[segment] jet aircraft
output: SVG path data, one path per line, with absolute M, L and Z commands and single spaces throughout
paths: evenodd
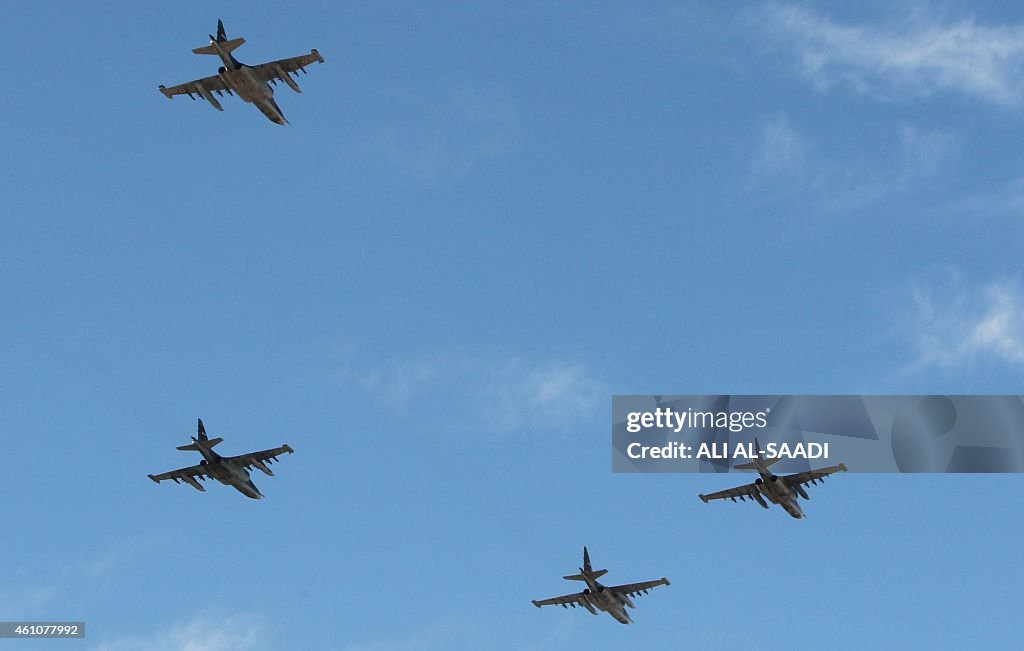
M 297 93 L 302 91 L 290 75 L 297 75 L 300 70 L 306 75 L 305 66 L 315 62 L 323 63 L 324 59 L 315 48 L 307 54 L 252 66 L 245 65 L 235 59 L 232 52 L 246 42 L 244 38 L 227 39 L 222 21 L 218 20 L 217 37 L 210 35 L 210 44 L 193 50 L 197 54 L 219 56 L 223 64 L 216 75 L 187 82 L 170 88 L 160 85 L 159 90 L 171 100 L 175 95 L 188 94 L 194 101 L 196 95 L 206 100 L 219 111 L 223 110 L 213 93 L 222 96 L 224 91 L 230 95 L 236 94 L 245 102 L 255 104 L 266 117 L 277 124 L 284 125 L 287 121 L 273 97 L 274 91 L 269 84 L 276 84 L 276 80 L 281 80 Z
M 651 589 L 661 585 L 670 585 L 669 579 L 663 577 L 658 580 L 614 586 L 605 586 L 596 580 L 608 571 L 604 569 L 593 571 L 587 548 L 584 547 L 583 565 L 580 569 L 580 574 L 565 576 L 566 580 L 584 581 L 587 585 L 582 592 L 531 602 L 538 608 L 547 605 L 560 605 L 564 608 L 571 605 L 574 609 L 577 603 L 592 614 L 597 615 L 595 608 L 608 613 L 623 625 L 633 623 L 625 607 L 636 608 L 630 598 L 645 594 Z
M 286 443 L 280 447 L 231 457 L 223 457 L 213 451 L 213 447 L 222 442 L 222 438 L 209 439 L 201 419 L 198 419 L 198 436 L 192 438 L 192 444 L 177 447 L 178 451 L 199 451 L 204 458 L 199 465 L 192 466 L 155 475 L 147 475 L 150 479 L 157 483 L 164 480 L 182 481 L 205 493 L 205 488 L 196 481 L 197 478 L 204 481 L 206 477 L 214 478 L 223 484 L 232 486 L 248 497 L 258 500 L 263 496 L 249 477 L 249 470 L 256 467 L 269 476 L 275 474 L 265 465 L 277 460 L 278 456 L 284 453 L 293 453 L 293 449 Z
M 766 499 L 772 503 L 782 506 L 793 518 L 801 519 L 805 516 L 798 502 L 798 497 L 809 500 L 809 496 L 803 487 L 811 483 L 816 484 L 827 476 L 847 469 L 844 463 L 816 470 L 802 472 L 780 477 L 772 473 L 768 468 L 781 458 L 764 458 L 758 439 L 754 438 L 758 456 L 751 462 L 735 465 L 735 469 L 756 470 L 760 475 L 753 483 L 720 491 L 706 495 L 700 493 L 699 498 L 706 503 L 711 500 L 731 498 L 734 503 L 738 496 L 742 502 L 748 497 L 757 502 L 765 509 L 769 508 Z

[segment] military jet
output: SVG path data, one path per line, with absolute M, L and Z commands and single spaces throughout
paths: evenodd
M 608 613 L 623 625 L 633 622 L 624 607 L 635 608 L 630 598 L 645 594 L 651 589 L 661 585 L 670 585 L 669 579 L 663 577 L 659 580 L 615 586 L 605 586 L 596 580 L 608 572 L 604 569 L 593 571 L 588 551 L 584 546 L 583 567 L 580 568 L 580 574 L 565 576 L 566 580 L 584 581 L 588 585 L 582 592 L 531 602 L 538 608 L 547 605 L 560 605 L 564 608 L 571 605 L 574 609 L 577 603 L 592 614 L 597 615 L 595 608 Z
M 277 460 L 278 456 L 284 453 L 292 454 L 293 450 L 287 443 L 277 448 L 230 457 L 222 457 L 211 448 L 222 442 L 222 438 L 209 439 L 202 420 L 198 418 L 198 436 L 192 438 L 192 444 L 177 447 L 178 451 L 199 451 L 204 458 L 199 465 L 192 466 L 155 475 L 147 475 L 150 479 L 157 483 L 164 480 L 182 481 L 205 493 L 205 489 L 196 479 L 204 481 L 206 477 L 214 478 L 223 484 L 232 486 L 248 497 L 255 499 L 263 497 L 249 476 L 249 470 L 256 467 L 269 476 L 273 476 L 273 472 L 265 465 Z
M 793 518 L 801 519 L 805 516 L 798 502 L 798 497 L 809 500 L 809 496 L 803 487 L 811 483 L 816 484 L 827 476 L 847 469 L 844 463 L 816 470 L 812 470 L 779 477 L 768 470 L 769 466 L 780 460 L 781 457 L 765 458 L 758 440 L 754 438 L 758 456 L 751 462 L 735 465 L 735 469 L 757 470 L 760 476 L 752 483 L 706 495 L 700 493 L 699 498 L 706 503 L 711 500 L 731 498 L 734 503 L 738 496 L 742 502 L 748 497 L 757 502 L 765 509 L 769 508 L 765 498 L 772 503 L 782 506 Z
M 227 39 L 222 21 L 218 20 L 217 37 L 210 35 L 209 45 L 193 49 L 193 53 L 219 56 L 223 64 L 216 75 L 184 83 L 170 88 L 160 85 L 159 90 L 170 99 L 177 95 L 188 94 L 194 101 L 197 95 L 208 102 L 219 111 L 223 110 L 213 93 L 222 96 L 224 91 L 230 95 L 237 94 L 243 101 L 254 104 L 269 120 L 283 126 L 287 121 L 273 97 L 274 91 L 269 85 L 281 80 L 297 93 L 302 91 L 290 75 L 297 75 L 300 70 L 306 75 L 305 66 L 315 62 L 324 63 L 323 57 L 314 48 L 307 54 L 252 66 L 245 65 L 235 59 L 231 52 L 246 42 L 244 38 Z

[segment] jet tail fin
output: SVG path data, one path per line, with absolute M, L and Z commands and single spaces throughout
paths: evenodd
M 607 573 L 606 569 L 594 571 L 592 568 L 588 550 L 586 546 L 584 546 L 583 561 L 583 565 L 580 569 L 580 574 L 562 577 L 568 580 L 574 580 L 587 581 L 588 575 L 591 579 L 595 579 Z
M 766 468 L 780 460 L 780 457 L 766 458 L 763 455 L 761 446 L 757 436 L 754 439 L 754 449 L 756 452 L 757 460 L 752 462 L 741 464 L 734 466 L 735 469 L 748 470 L 759 470 L 762 468 Z
M 241 37 L 233 39 L 219 42 L 219 46 L 224 52 L 229 53 L 241 46 L 246 42 L 244 38 Z M 192 49 L 193 53 L 207 55 L 218 55 L 218 51 L 214 45 L 211 44 L 203 47 Z

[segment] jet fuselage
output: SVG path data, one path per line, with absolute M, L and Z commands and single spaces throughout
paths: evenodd
M 755 482 L 760 494 L 770 502 L 782 506 L 793 518 L 800 519 L 805 517 L 799 504 L 797 493 L 776 475 L 757 459 L 753 462 L 757 465 L 757 470 L 760 476 Z
M 607 613 L 623 624 L 629 624 L 633 622 L 625 609 L 627 605 L 631 608 L 635 608 L 628 596 L 619 594 L 603 585 L 594 577 L 588 569 L 580 568 L 581 574 L 587 585 L 583 592 L 584 606 L 594 614 L 594 609 L 588 607 L 588 605 Z
M 204 458 L 200 463 L 212 477 L 221 483 L 235 488 L 245 496 L 255 499 L 261 499 L 262 495 L 252 481 L 248 471 L 243 467 L 222 457 L 204 442 L 193 437 L 193 443 Z
M 224 64 L 217 72 L 226 85 L 245 102 L 255 104 L 264 115 L 277 124 L 283 125 L 287 123 L 279 107 L 273 98 L 274 92 L 272 87 L 267 83 L 262 81 L 253 73 L 252 68 L 236 60 L 231 53 L 227 51 L 221 46 L 220 42 L 211 35 L 211 44 Z

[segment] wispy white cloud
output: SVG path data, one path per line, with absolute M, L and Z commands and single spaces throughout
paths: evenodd
M 1018 176 L 1002 183 L 996 187 L 977 192 L 969 196 L 947 204 L 943 212 L 961 218 L 965 216 L 982 219 L 991 218 L 1019 217 L 1024 216 L 1024 177 Z
M 124 635 L 110 641 L 102 642 L 96 647 L 96 651 L 137 651 L 143 649 L 147 651 L 257 651 L 274 648 L 268 641 L 265 627 L 260 620 L 249 616 L 236 615 L 217 619 L 201 616 L 146 634 Z
M 922 128 L 912 125 L 902 125 L 891 134 L 887 146 L 844 155 L 827 153 L 783 113 L 763 121 L 751 151 L 748 188 L 763 199 L 796 194 L 815 203 L 817 208 L 837 212 L 857 210 L 885 198 L 911 194 L 934 185 L 935 180 L 954 167 L 959 158 L 963 139 L 955 132 Z
M 106 592 L 110 579 L 125 555 L 129 554 L 129 547 L 138 551 L 139 545 L 135 540 L 128 542 L 118 542 L 79 558 L 65 558 L 58 564 L 28 560 L 12 567 L 6 586 L 0 589 L 0 613 L 4 613 L 7 619 L 46 619 L 46 613 L 56 610 L 80 612 L 83 604 Z
M 34 584 L 18 587 L 6 587 L 0 591 L 0 610 L 3 614 L 5 621 L 38 619 L 41 614 L 54 603 L 59 593 L 57 589 L 49 586 L 41 585 L 37 580 Z
M 484 370 L 485 383 L 483 387 L 486 395 L 497 408 L 497 424 L 507 429 L 546 427 L 560 429 L 601 412 L 609 395 L 600 382 L 593 379 L 589 371 L 580 364 L 561 360 L 534 362 L 511 357 Z
M 938 299 L 934 290 L 916 288 L 912 294 L 913 313 L 910 334 L 917 352 L 919 367 L 931 366 L 949 368 L 964 366 L 988 359 L 1012 365 L 1024 365 L 1024 294 L 1015 283 L 1003 281 L 992 282 L 980 288 L 970 288 L 959 278 L 954 284 L 954 289 Z
M 770 3 L 757 13 L 757 25 L 776 43 L 795 52 L 801 74 L 821 90 L 845 85 L 860 93 L 887 99 L 926 97 L 939 92 L 953 91 L 996 105 L 1015 107 L 1024 102 L 1024 25 L 992 26 L 980 25 L 972 18 L 946 23 L 919 10 L 898 24 L 870 25 L 840 24 L 804 6 Z
M 513 152 L 519 144 L 519 118 L 515 102 L 501 91 L 469 85 L 440 87 L 429 97 L 414 96 L 395 100 L 406 105 L 410 117 L 383 125 L 370 134 L 368 146 L 372 154 L 381 157 L 390 165 L 426 183 L 443 184 L 459 181 L 480 164 Z
M 963 143 L 960 135 L 952 132 L 931 129 L 927 130 L 905 124 L 899 131 L 899 159 L 897 165 L 899 176 L 898 181 L 904 184 L 928 180 L 936 177 L 947 171 L 958 160 Z
M 370 366 L 359 366 L 355 349 L 345 351 L 340 374 L 342 381 L 361 388 L 378 399 L 404 409 L 426 402 L 459 409 L 474 421 L 498 432 L 544 429 L 562 429 L 602 415 L 609 394 L 606 386 L 583 364 L 566 360 L 531 360 L 521 356 L 485 351 L 451 350 Z
M 780 114 L 769 119 L 762 126 L 758 142 L 751 165 L 751 172 L 757 177 L 785 182 L 797 182 L 804 177 L 806 170 L 806 145 L 804 137 L 798 132 L 786 115 Z
M 454 647 L 456 641 L 466 636 L 466 627 L 430 626 L 403 636 L 384 638 L 372 641 L 349 644 L 344 647 L 342 651 L 418 651 L 422 649 L 450 649 Z
M 460 622 L 448 621 L 436 623 L 411 632 L 404 636 L 396 636 L 367 642 L 353 643 L 344 647 L 342 651 L 420 651 L 426 649 L 443 649 L 450 651 L 488 649 L 494 651 L 556 651 L 571 647 L 571 632 L 574 626 L 567 618 L 548 630 L 544 638 L 520 637 L 524 632 L 504 630 L 502 621 L 478 620 L 471 622 Z

